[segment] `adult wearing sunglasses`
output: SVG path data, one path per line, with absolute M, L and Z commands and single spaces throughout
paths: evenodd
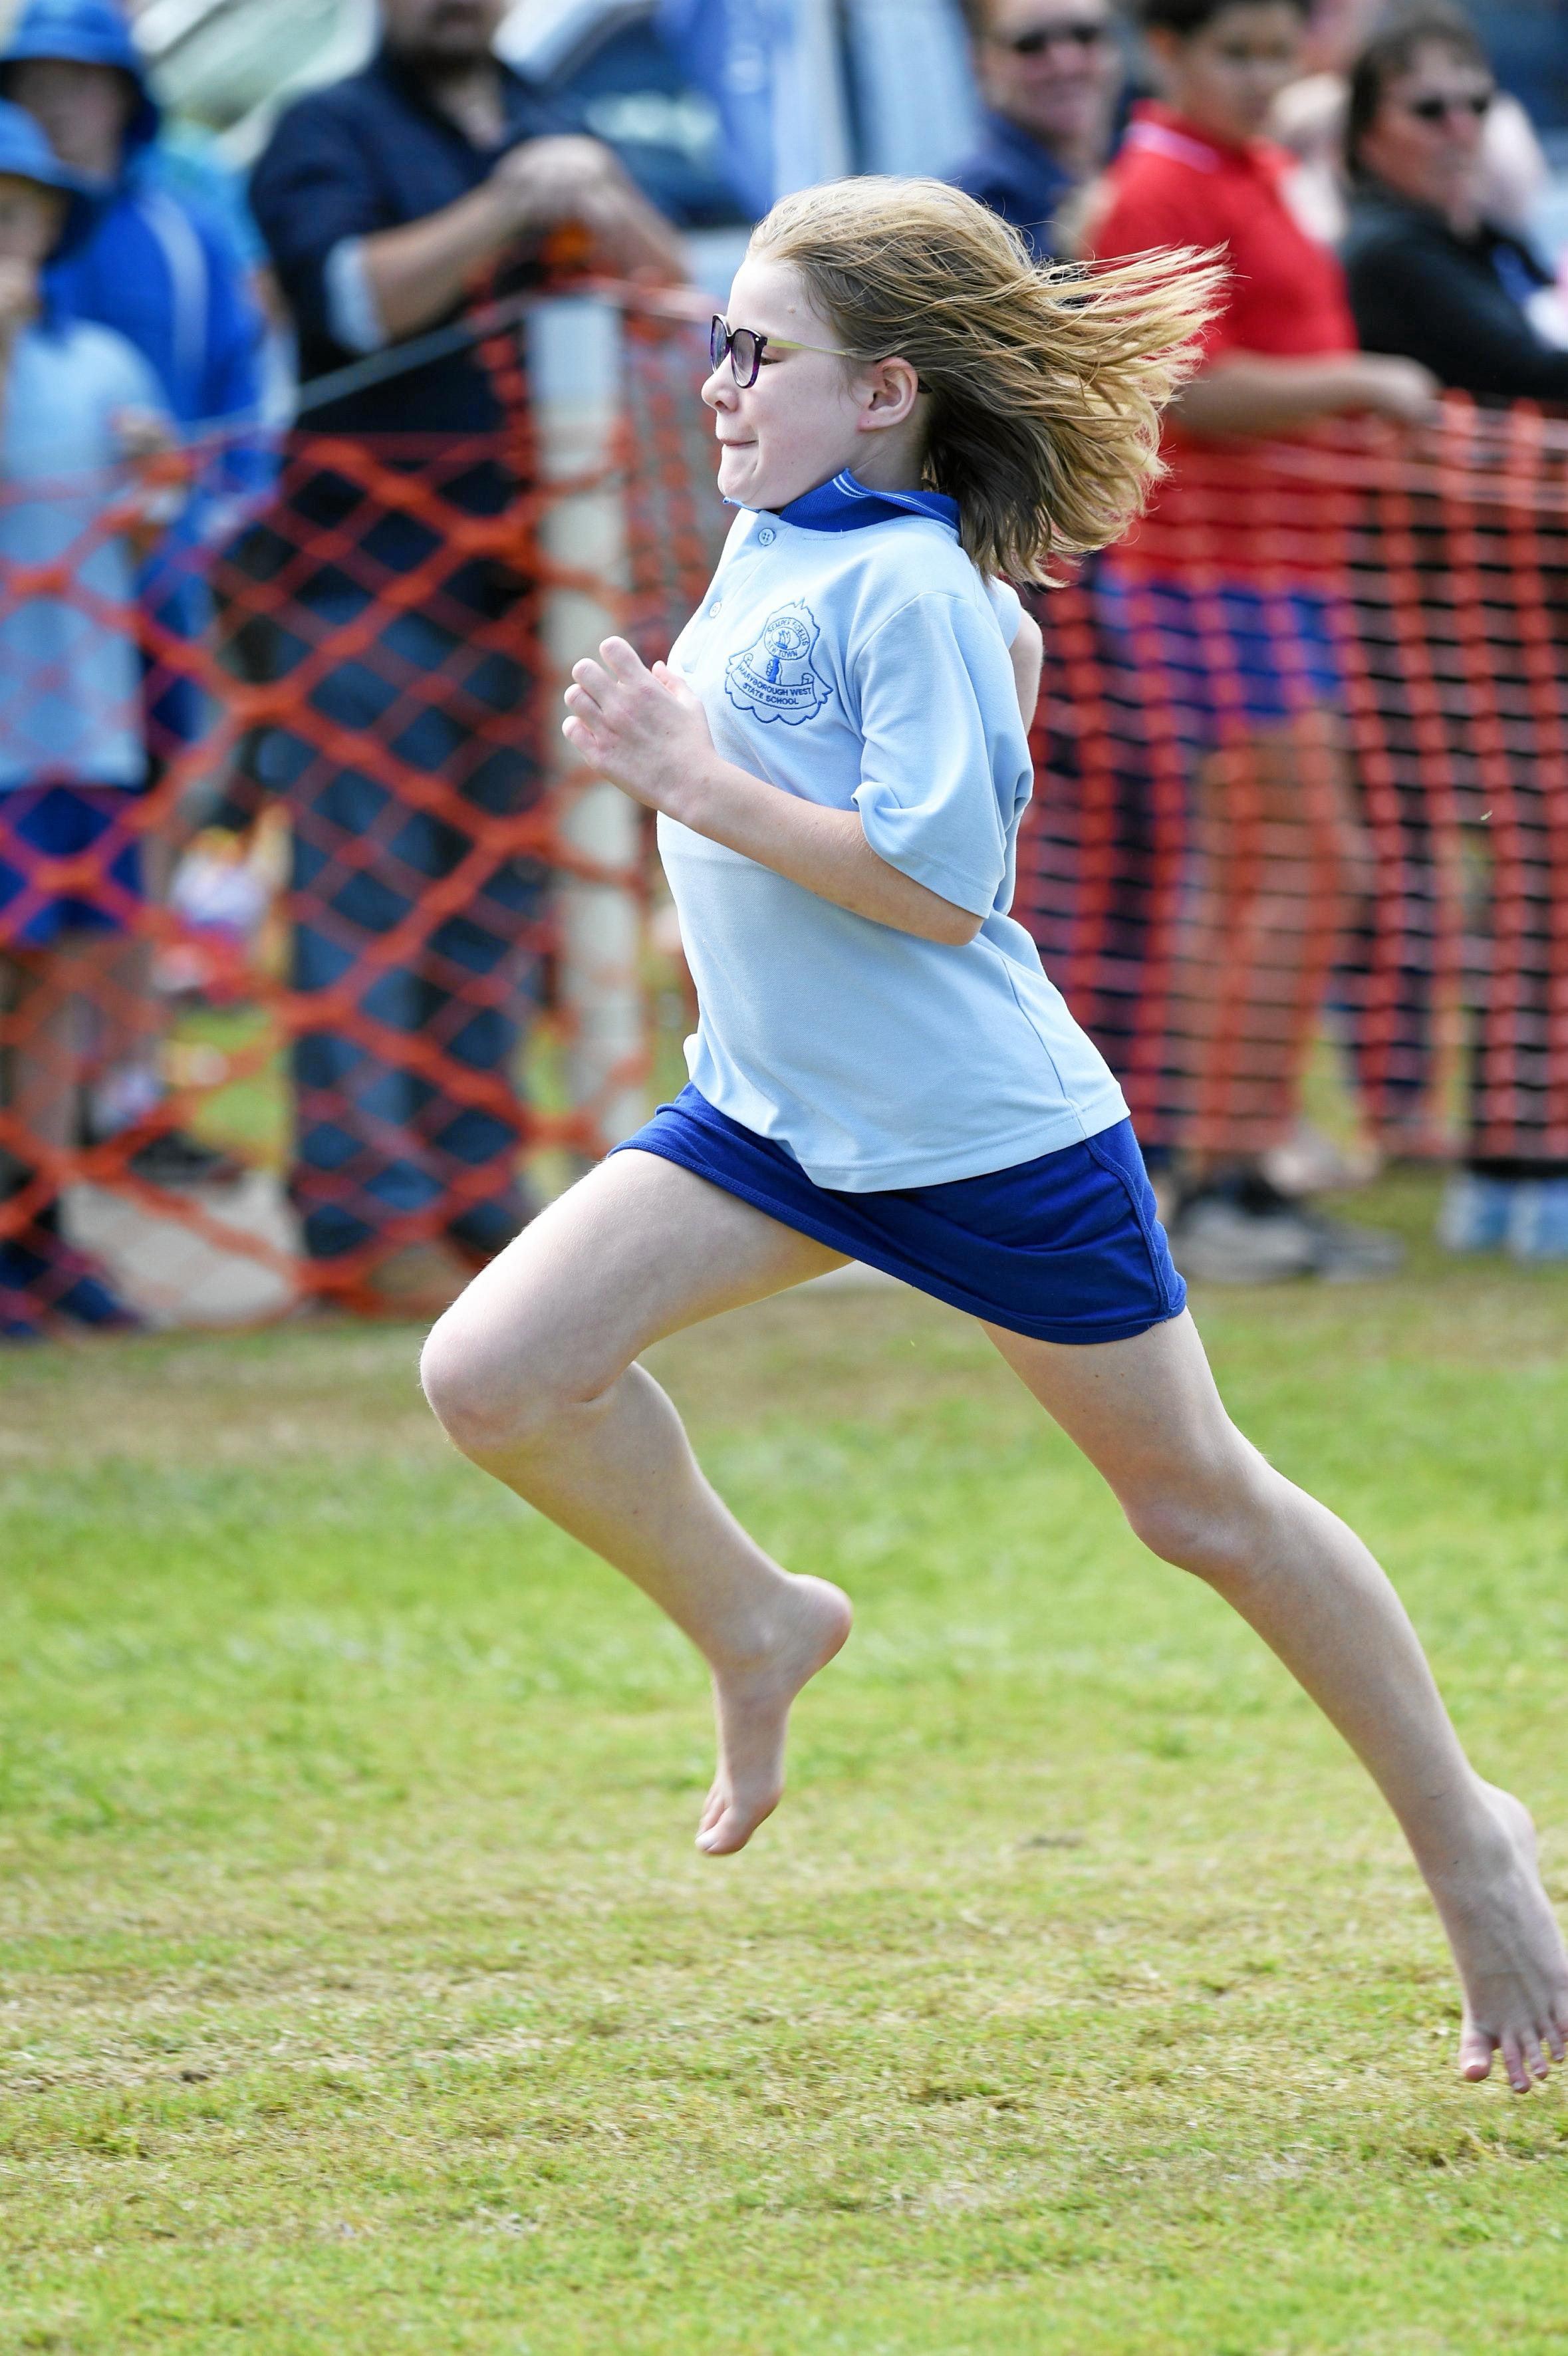
M 1345 253 L 1354 314 L 1365 346 L 1416 358 L 1448 385 L 1487 402 L 1518 399 L 1568 405 L 1568 311 L 1530 246 L 1487 217 L 1483 134 L 1493 86 L 1485 56 L 1467 23 L 1429 4 L 1369 43 L 1352 70 L 1347 141 L 1354 197 Z M 1474 1084 L 1476 1110 L 1508 1098 L 1520 1107 L 1512 1152 L 1500 1160 L 1473 1150 L 1451 1182 L 1439 1222 L 1442 1241 L 1457 1252 L 1505 1249 L 1524 1261 L 1568 1259 L 1568 1159 L 1551 1151 L 1550 1011 L 1543 1001 L 1558 962 L 1551 934 L 1561 919 L 1560 893 L 1552 890 L 1548 780 L 1523 761 L 1514 766 L 1512 825 L 1541 881 L 1511 905 L 1514 1029 L 1498 1069 L 1492 1066 L 1494 1027 L 1483 998 Z M 1434 601 L 1444 629 L 1451 627 L 1453 588 L 1437 572 Z M 1534 1100 L 1541 1127 L 1532 1133 L 1527 1107 Z
M 1346 134 L 1353 199 L 1343 251 L 1354 316 L 1364 349 L 1417 359 L 1445 385 L 1485 398 L 1568 402 L 1568 312 L 1530 244 L 1486 216 L 1484 134 L 1496 91 L 1485 52 L 1467 22 L 1445 7 L 1428 4 L 1398 19 L 1366 45 L 1352 70 Z
M 1099 172 L 1109 152 L 1125 77 L 1124 53 L 1109 0 L 967 0 L 976 72 L 985 110 L 979 142 L 947 177 L 1020 230 L 1038 261 L 1058 251 L 1056 223 L 1065 201 Z

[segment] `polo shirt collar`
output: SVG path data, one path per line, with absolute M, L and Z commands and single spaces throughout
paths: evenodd
M 1238 144 L 1226 141 L 1205 127 L 1192 123 L 1159 102 L 1150 101 L 1134 107 L 1123 144 L 1125 151 L 1157 154 L 1201 171 L 1220 172 L 1239 168 L 1269 172 L 1275 151 L 1262 140 Z
M 927 490 L 879 491 L 862 485 L 847 469 L 776 510 L 779 519 L 804 530 L 826 532 L 847 532 L 909 514 L 929 517 L 959 534 L 960 503 L 947 495 Z

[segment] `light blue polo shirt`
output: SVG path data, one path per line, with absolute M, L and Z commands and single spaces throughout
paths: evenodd
M 1010 1167 L 1095 1135 L 1127 1117 L 1119 1086 L 1044 972 L 1032 938 L 1010 916 L 1017 830 L 1034 780 L 1007 649 L 1019 608 L 1011 590 L 990 590 L 958 542 L 956 503 L 933 494 L 875 494 L 844 475 L 775 513 L 742 510 L 705 598 L 670 658 L 701 699 L 720 755 L 785 791 L 825 807 L 857 809 L 873 849 L 894 867 L 984 921 L 964 947 L 933 943 L 846 911 L 764 866 L 660 816 L 657 833 L 699 1000 L 699 1029 L 685 1049 L 692 1080 L 707 1101 L 743 1127 L 788 1147 L 817 1185 L 861 1193 L 935 1184 Z
M 102 512 L 126 494 L 128 477 L 121 460 L 116 422 L 124 411 L 162 412 L 162 393 L 145 361 L 120 335 L 84 322 L 29 325 L 15 340 L 0 395 L 0 791 L 48 783 L 136 786 L 146 778 L 133 557 L 124 533 L 103 533 Z

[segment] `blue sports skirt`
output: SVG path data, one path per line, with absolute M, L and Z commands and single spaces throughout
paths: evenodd
M 672 1161 L 786 1225 L 989 1323 L 1035 1338 L 1072 1345 L 1129 1339 L 1181 1313 L 1187 1288 L 1173 1264 L 1138 1145 L 1126 1119 L 1093 1137 L 1008 1169 L 930 1186 L 862 1194 L 816 1186 L 789 1151 L 730 1120 L 689 1084 L 615 1151 L 638 1151 Z

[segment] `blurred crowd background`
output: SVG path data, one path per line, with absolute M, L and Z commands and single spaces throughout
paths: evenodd
M 1172 244 L 1229 251 L 1233 287 L 1170 438 L 1171 477 L 1145 530 L 1039 609 L 1048 641 L 1042 805 L 1021 911 L 1132 1092 L 1186 1270 L 1222 1281 L 1375 1275 L 1397 1256 L 1391 1238 L 1323 1212 L 1321 1195 L 1400 1151 L 1454 1162 L 1441 1219 L 1450 1248 L 1568 1258 L 1568 14 L 1557 1 L 1144 0 L 26 0 L 0 16 L 0 1330 L 14 1340 L 179 1312 L 178 1269 L 205 1250 L 292 1272 L 283 1293 L 238 1290 L 239 1314 L 304 1297 L 360 1308 L 435 1305 L 530 1215 L 539 1137 L 593 1149 L 536 1037 L 561 996 L 558 881 L 607 882 L 554 804 L 549 598 L 592 555 L 540 531 L 539 341 L 520 327 L 547 287 L 607 276 L 644 305 L 622 488 L 640 537 L 629 589 L 658 555 L 698 592 L 714 535 L 689 423 L 702 319 L 724 299 L 750 224 L 780 193 L 854 171 L 950 177 L 1015 225 L 1036 257 L 1077 263 Z M 285 1182 L 259 1191 L 244 1080 L 265 1070 L 285 1107 Z M 1368 453 L 1404 505 L 1368 554 Z M 679 992 L 678 945 L 658 927 L 637 986 Z M 1346 1116 L 1319 1107 L 1324 1041 L 1336 1047 Z M 570 412 L 582 335 L 554 362 L 553 400 Z M 1455 519 L 1458 479 L 1511 484 Z M 262 975 L 270 1029 L 242 1033 Z M 1476 850 L 1505 801 L 1508 843 Z

